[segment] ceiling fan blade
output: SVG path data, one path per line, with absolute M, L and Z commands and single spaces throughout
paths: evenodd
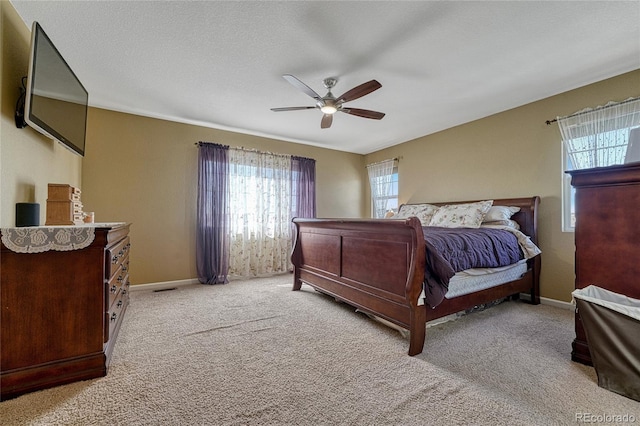
M 342 108 L 341 111 L 348 114 L 355 115 L 361 117 L 378 120 L 382 119 L 385 115 L 385 113 L 369 110 L 354 108 Z
M 300 90 L 317 101 L 321 101 L 322 97 L 304 83 L 294 76 L 289 74 L 282 75 L 285 80 L 286 80 L 292 85 Z
M 336 99 L 336 102 L 346 102 L 357 99 L 370 93 L 382 87 L 382 85 L 377 80 L 372 80 L 367 82 L 353 88 L 342 95 Z
M 321 122 L 321 128 L 330 128 L 333 120 L 333 115 L 331 114 L 324 114 L 322 119 Z
M 302 106 L 300 107 L 287 107 L 275 108 L 271 108 L 272 111 L 277 112 L 288 111 L 301 110 L 316 109 L 316 107 L 312 106 Z

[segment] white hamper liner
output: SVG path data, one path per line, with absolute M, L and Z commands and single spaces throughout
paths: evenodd
M 581 289 L 576 289 L 572 293 L 579 314 L 583 324 L 591 356 L 598 378 L 598 386 L 640 402 L 640 300 L 631 298 L 596 286 L 591 285 Z

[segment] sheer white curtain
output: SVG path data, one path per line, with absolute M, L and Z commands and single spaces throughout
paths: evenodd
M 617 103 L 611 102 L 604 106 L 581 111 L 568 117 L 557 119 L 566 151 L 570 158 L 573 169 L 582 169 L 608 166 L 633 161 L 640 161 L 640 158 L 630 159 L 627 152 L 630 136 L 634 128 L 640 127 L 640 98 Z
M 248 277 L 266 275 L 290 270 L 291 234 L 291 160 L 289 156 L 237 149 L 229 150 L 229 174 L 230 246 L 229 275 L 236 277 Z
M 384 218 L 386 213 L 388 199 L 392 192 L 392 176 L 396 161 L 395 159 L 390 159 L 367 165 L 368 174 L 371 188 L 371 194 L 373 205 L 373 218 Z

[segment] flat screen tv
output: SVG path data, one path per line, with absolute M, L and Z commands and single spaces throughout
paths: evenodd
M 27 81 L 25 105 L 25 121 L 33 128 L 47 136 L 56 140 L 75 153 L 84 156 L 85 149 L 86 126 L 88 103 L 88 93 L 78 78 L 39 24 L 34 22 L 32 28 L 32 33 L 29 66 Z

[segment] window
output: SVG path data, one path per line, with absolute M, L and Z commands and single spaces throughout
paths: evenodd
M 586 169 L 616 165 L 640 161 L 640 98 L 617 103 L 609 103 L 604 107 L 583 111 L 558 120 L 563 140 L 562 161 L 564 170 Z M 565 173 L 563 177 L 562 200 L 563 231 L 573 231 L 575 227 L 575 191 L 571 184 L 571 176 Z
M 229 235 L 230 241 L 229 276 L 244 277 L 267 275 L 289 270 L 291 246 L 291 195 L 291 163 L 290 156 L 238 149 L 229 152 Z
M 575 228 L 575 189 L 571 185 L 571 177 L 568 173 L 563 173 L 563 178 L 562 197 L 563 231 L 568 232 L 572 232 Z M 574 169 L 569 156 L 567 154 L 566 149 L 563 145 L 563 170 L 569 171 Z
M 231 156 L 229 183 L 230 199 L 229 203 L 232 235 L 243 234 L 244 238 L 289 238 L 290 207 L 288 194 L 290 194 L 290 162 L 288 157 L 273 155 L 277 162 L 256 165 L 249 163 L 242 163 L 247 158 L 234 156 L 235 153 L 247 154 L 235 149 Z M 260 153 L 248 152 L 256 158 L 262 158 Z
M 372 216 L 377 217 L 375 214 L 374 207 L 378 202 L 380 205 L 380 209 L 385 213 L 380 217 L 384 217 L 388 211 L 392 211 L 396 213 L 398 209 L 398 172 L 397 167 L 394 167 L 392 174 L 390 176 L 391 192 L 387 195 L 381 195 L 374 200 L 372 196 Z M 384 178 L 379 177 L 374 179 L 373 185 L 381 186 L 386 185 L 386 177 Z
M 398 204 L 398 171 L 396 158 L 375 163 L 367 166 L 371 188 L 372 210 L 372 218 L 384 218 L 389 211 L 397 212 Z

